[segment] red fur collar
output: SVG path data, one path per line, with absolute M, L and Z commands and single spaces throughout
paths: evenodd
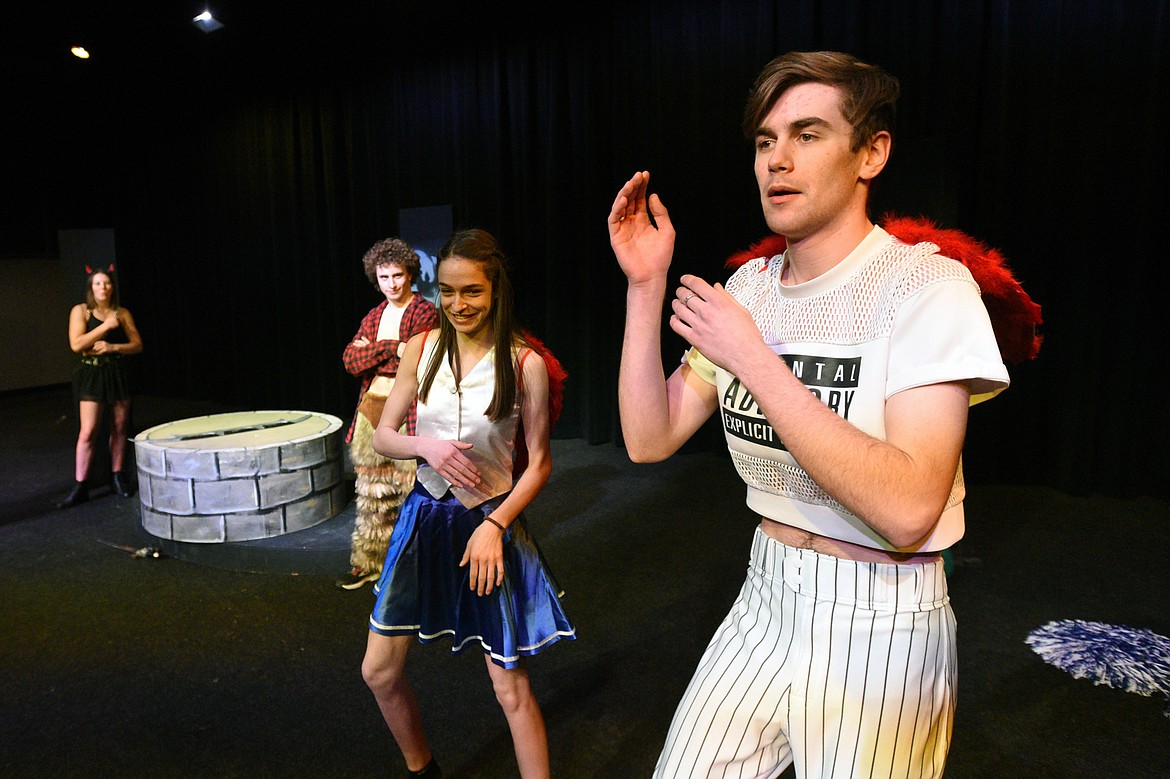
M 942 255 L 958 261 L 968 268 L 982 293 L 982 299 L 988 311 L 1003 360 L 1016 363 L 1035 358 L 1043 340 L 1037 329 L 1042 322 L 1041 307 L 1030 298 L 1008 268 L 1005 258 L 995 249 L 987 246 L 959 230 L 942 228 L 927 219 L 886 215 L 881 222 L 883 229 L 903 242 L 909 244 L 928 242 L 936 244 Z M 757 257 L 771 257 L 784 251 L 786 244 L 783 236 L 773 234 L 762 239 L 746 250 L 732 254 L 725 263 L 726 267 L 734 269 Z
M 563 408 L 563 395 L 567 372 L 559 361 L 547 346 L 528 331 L 523 329 L 520 334 L 528 344 L 545 362 L 549 380 L 549 425 L 550 431 L 558 419 Z M 528 454 L 522 422 L 518 424 L 514 446 L 516 452 L 513 468 L 514 476 L 518 477 L 528 465 Z

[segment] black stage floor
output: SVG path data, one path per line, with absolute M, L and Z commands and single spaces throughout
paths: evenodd
M 164 559 L 139 559 L 120 549 L 159 543 L 141 529 L 137 499 L 119 499 L 100 488 L 88 504 L 63 512 L 52 507 L 68 490 L 77 420 L 66 388 L 0 394 L 0 777 L 302 777 L 350 779 L 403 775 L 397 751 L 360 676 L 371 590 L 341 591 L 332 584 L 345 567 L 352 510 L 310 530 L 266 542 L 167 549 Z M 754 523 L 743 505 L 743 490 L 724 454 L 691 453 L 654 465 L 632 465 L 618 447 L 557 439 L 553 479 L 530 511 L 529 522 L 567 593 L 564 604 L 578 627 L 579 640 L 559 643 L 529 665 L 547 722 L 554 777 L 613 779 L 649 776 L 673 711 L 695 663 L 740 585 Z M 948 777 L 1150 777 L 1170 775 L 1170 721 L 1164 701 L 1091 684 L 1043 663 L 1023 641 L 1029 631 L 1055 619 L 1085 619 L 1170 633 L 1166 596 L 1170 589 L 1170 505 L 1159 500 L 1076 497 L 1037 486 L 969 485 L 968 534 L 956 549 L 951 592 L 959 623 L 960 691 Z M 451 658 L 446 644 L 412 650 L 409 667 L 435 752 L 450 777 L 510 777 L 516 774 L 507 729 L 491 692 L 481 658 L 470 652 Z M 229 410 L 207 403 L 142 397 L 136 401 L 136 427 Z
M 338 514 L 310 528 L 267 539 L 229 543 L 193 543 L 161 539 L 143 531 L 141 539 L 144 546 L 160 550 L 168 556 L 188 562 L 242 572 L 299 575 L 335 576 L 347 570 L 350 551 L 350 539 L 355 519 L 356 504 L 351 500 Z M 353 494 L 352 481 L 349 481 L 349 495 Z

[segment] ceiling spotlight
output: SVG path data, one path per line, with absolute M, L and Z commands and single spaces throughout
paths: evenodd
M 215 19 L 209 10 L 205 10 L 204 12 L 193 18 L 193 24 L 206 33 L 210 33 L 223 27 L 222 23 Z
M 70 50 L 73 55 L 78 58 L 83 59 L 88 59 L 90 56 L 89 52 L 84 48 L 80 46 L 73 46 Z

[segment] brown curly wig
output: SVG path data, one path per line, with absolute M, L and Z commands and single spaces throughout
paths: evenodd
M 375 243 L 365 254 L 362 261 L 365 274 L 374 287 L 378 288 L 377 273 L 377 268 L 384 265 L 398 265 L 406 272 L 412 282 L 420 274 L 420 262 L 417 254 L 406 242 L 398 238 L 388 238 Z

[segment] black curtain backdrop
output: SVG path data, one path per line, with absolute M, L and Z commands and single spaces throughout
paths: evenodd
M 151 3 L 112 22 L 69 3 L 47 2 L 36 17 L 7 24 L 3 174 L 5 253 L 51 249 L 57 228 L 115 227 L 124 303 L 135 313 L 147 347 L 140 360 L 143 392 L 258 408 L 308 408 L 349 418 L 357 386 L 342 370 L 340 352 L 378 296 L 361 273 L 360 256 L 373 241 L 397 233 L 399 208 L 452 204 L 457 227 L 481 226 L 497 234 L 512 257 L 520 317 L 558 353 L 571 375 L 557 436 L 621 443 L 615 398 L 625 287 L 608 246 L 605 218 L 617 188 L 635 170 L 648 168 L 679 232 L 674 272 L 724 279 L 723 259 L 765 235 L 740 116 L 753 76 L 775 54 L 794 49 L 840 49 L 885 66 L 904 86 L 893 157 L 874 194 L 874 211 L 927 216 L 999 248 L 1045 314 L 1045 344 L 1037 361 L 1012 367 L 1014 387 L 972 413 L 965 465 L 971 481 L 1044 484 L 1073 493 L 1168 496 L 1167 356 L 1161 232 L 1166 216 L 1169 4 L 1152 0 L 843 2 L 706 2 L 550 5 L 365 1 L 324 6 L 310 17 L 273 2 L 222 3 L 223 30 L 203 35 L 174 4 Z M 64 42 L 72 29 L 88 29 L 95 57 L 84 64 L 68 56 Z M 663 360 L 676 363 L 685 344 L 666 330 Z M 56 58 L 33 60 L 33 44 L 63 43 Z M 693 445 L 715 446 L 717 431 L 710 425 Z

